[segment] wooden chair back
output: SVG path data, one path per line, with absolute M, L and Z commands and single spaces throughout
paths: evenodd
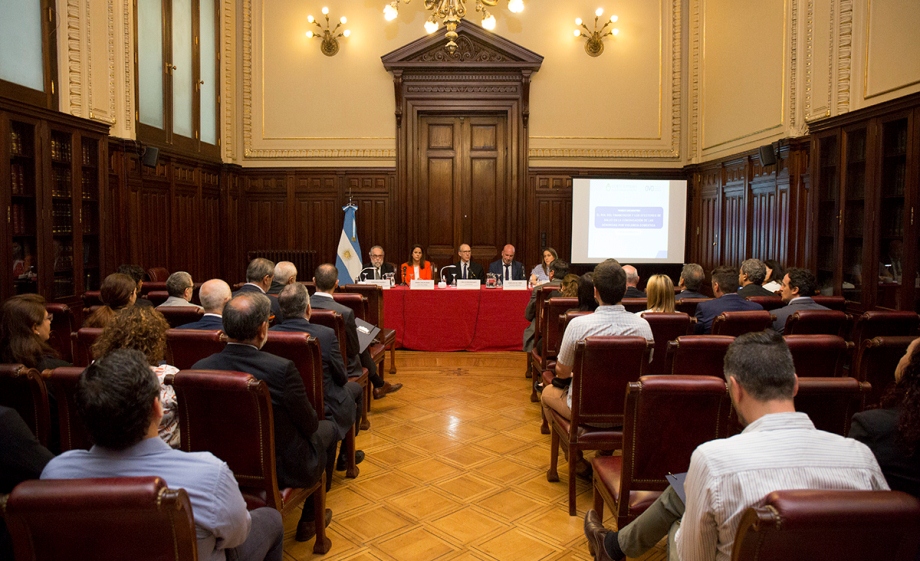
M 221 330 L 170 329 L 166 333 L 167 350 L 166 355 L 166 362 L 181 370 L 189 369 L 200 360 L 221 352 L 226 345 L 227 339 Z
M 822 334 L 843 336 L 847 333 L 848 322 L 847 313 L 835 310 L 800 310 L 788 317 L 786 321 L 783 333 L 787 335 L 797 335 Z
M 68 305 L 60 303 L 55 303 L 47 302 L 44 307 L 48 313 L 53 315 L 51 326 L 51 336 L 48 342 L 51 347 L 55 349 L 62 360 L 73 363 L 73 346 L 71 333 L 78 329 L 74 312 Z
M 204 309 L 194 306 L 170 306 L 157 309 L 164 317 L 171 328 L 176 328 L 182 325 L 199 321 L 202 317 L 204 313 Z
M 862 346 L 858 349 L 856 361 L 850 371 L 860 382 L 868 382 L 871 386 L 865 405 L 869 407 L 876 405 L 887 392 L 889 387 L 894 384 L 894 374 L 896 366 L 906 352 L 909 345 L 917 337 L 913 336 L 882 336 L 863 341 Z
M 667 374 L 667 347 L 669 342 L 685 335 L 692 334 L 697 319 L 682 312 L 669 313 L 655 312 L 648 312 L 641 315 L 650 325 L 654 338 L 654 350 L 649 368 L 649 375 Z
M 0 364 L 0 405 L 15 409 L 26 424 L 41 444 L 47 447 L 50 441 L 51 431 L 51 422 L 49 401 L 47 389 L 41 375 L 36 369 L 28 368 L 21 364 Z
M 796 373 L 800 377 L 838 377 L 843 376 L 843 370 L 852 349 L 852 344 L 837 335 L 816 335 L 785 335 L 784 339 L 792 355 Z
M 87 450 L 93 445 L 92 440 L 83 422 L 78 413 L 76 401 L 76 393 L 79 377 L 86 368 L 80 367 L 60 367 L 43 373 L 54 387 L 57 407 L 61 452 L 77 449 Z
M 682 374 L 703 375 L 719 377 L 723 377 L 723 361 L 729 345 L 734 341 L 734 337 L 719 335 L 687 335 L 668 342 L 666 357 L 666 372 L 673 374 Z
M 101 335 L 103 328 L 92 328 L 82 327 L 72 334 L 74 342 L 74 358 L 73 365 L 85 367 L 92 363 L 93 357 L 91 349 L 97 338 Z
M 711 332 L 714 335 L 727 335 L 735 337 L 750 332 L 762 331 L 772 326 L 772 317 L 769 311 L 763 310 L 754 310 L 750 311 L 731 311 L 723 312 L 713 320 Z

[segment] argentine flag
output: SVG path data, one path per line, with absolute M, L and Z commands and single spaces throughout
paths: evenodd
M 357 235 L 355 219 L 356 206 L 350 204 L 342 208 L 345 213 L 343 227 L 338 246 L 336 264 L 338 271 L 339 285 L 351 284 L 359 276 L 362 269 L 361 250 Z

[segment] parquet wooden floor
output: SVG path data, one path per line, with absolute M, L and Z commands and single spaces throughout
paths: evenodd
M 403 390 L 373 403 L 370 431 L 361 431 L 356 444 L 367 453 L 357 479 L 346 479 L 337 471 L 326 505 L 335 513 L 328 532 L 333 548 L 324 556 L 312 555 L 313 542 L 298 543 L 293 538 L 299 511 L 285 518 L 285 559 L 290 560 L 369 560 L 392 561 L 467 560 L 498 561 L 591 560 L 583 533 L 583 516 L 593 503 L 590 483 L 578 480 L 578 516 L 568 517 L 564 456 L 560 455 L 560 483 L 546 482 L 550 437 L 539 433 L 539 405 L 529 402 L 529 379 L 524 379 L 525 353 L 433 353 L 397 352 L 398 374 L 387 379 L 404 383 Z M 640 559 L 647 561 L 665 560 L 664 541 Z M 607 508 L 607 526 L 614 526 Z

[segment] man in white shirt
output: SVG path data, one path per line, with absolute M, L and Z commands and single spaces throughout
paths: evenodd
M 799 388 L 791 356 L 782 336 L 770 330 L 739 336 L 729 348 L 724 361 L 724 373 L 732 401 L 741 423 L 746 426 L 743 432 L 735 436 L 702 444 L 693 453 L 685 482 L 686 506 L 672 487 L 668 487 L 648 509 L 631 523 L 615 532 L 605 529 L 596 511 L 589 509 L 584 523 L 590 551 L 596 560 L 617 560 L 641 555 L 668 535 L 669 559 L 730 561 L 734 538 L 743 513 L 750 507 L 762 506 L 767 495 L 774 490 L 803 489 L 841 490 L 888 490 L 888 485 L 872 452 L 862 443 L 816 429 L 806 414 L 795 412 L 793 398 Z

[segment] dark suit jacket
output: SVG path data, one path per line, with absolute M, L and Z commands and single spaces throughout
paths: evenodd
M 485 281 L 485 274 L 482 266 L 478 263 L 470 261 L 468 265 L 468 279 L 478 279 L 483 285 Z M 462 265 L 459 261 L 455 263 L 456 269 L 449 269 L 444 272 L 446 283 L 452 283 L 454 278 L 462 278 Z
M 384 274 L 391 273 L 396 273 L 396 264 L 388 262 L 384 262 L 380 267 L 381 275 L 381 280 Z M 365 280 L 369 278 L 374 278 L 372 275 L 372 271 L 368 270 L 361 273 L 361 279 Z M 371 268 L 374 266 L 370 263 L 365 263 L 361 268 Z
M 138 297 L 135 302 L 136 307 L 137 306 L 146 307 L 154 307 L 152 302 L 149 300 L 145 298 Z
M 178 329 L 214 330 L 223 330 L 222 321 L 222 317 L 217 315 L 205 314 L 200 320 L 179 326 Z
M 740 311 L 763 310 L 762 305 L 748 301 L 736 294 L 726 294 L 718 298 L 699 303 L 697 307 L 695 315 L 698 321 L 696 328 L 696 334 L 710 334 L 713 320 L 723 312 L 730 311 Z
M 709 297 L 696 291 L 688 290 L 684 290 L 679 293 L 675 295 L 675 300 L 686 299 L 705 299 Z
M 351 426 L 355 424 L 356 412 L 355 402 L 351 399 L 351 395 L 344 387 L 348 380 L 344 362 L 339 347 L 338 339 L 333 329 L 325 326 L 312 324 L 304 318 L 286 319 L 282 324 L 273 326 L 270 331 L 285 332 L 301 332 L 310 334 L 318 340 L 322 354 L 324 407 L 326 416 L 334 420 L 338 429 L 338 440 L 344 438 Z
M 325 449 L 316 432 L 318 427 L 318 416 L 307 397 L 301 376 L 292 361 L 258 350 L 250 345 L 228 344 L 223 351 L 194 363 L 193 369 L 231 370 L 248 373 L 267 384 L 271 395 L 274 423 L 276 466 L 279 485 L 283 487 L 304 487 L 312 485 L 320 478 L 325 466 Z
M 773 329 L 779 333 L 783 333 L 787 319 L 796 312 L 802 310 L 828 310 L 828 308 L 815 302 L 811 297 L 798 297 L 789 302 L 786 306 L 770 311 L 776 318 L 773 324 Z
M 647 294 L 635 287 L 630 286 L 629 288 L 628 286 L 624 295 L 624 298 L 647 298 Z
M 763 296 L 772 297 L 777 295 L 764 288 L 760 285 L 754 284 L 750 284 L 743 287 L 737 292 L 742 298 L 746 298 L 754 296 Z
M 511 280 L 526 280 L 526 276 L 523 263 L 518 261 L 513 261 L 511 265 Z M 489 267 L 489 272 L 497 275 L 500 279 L 504 280 L 504 268 L 501 258 L 499 260 L 492 262 Z
M 359 349 L 360 347 L 358 338 L 354 312 L 351 308 L 336 302 L 331 298 L 326 298 L 315 294 L 310 299 L 311 307 L 320 309 L 334 310 L 342 315 L 345 323 L 346 338 L 346 352 L 348 357 L 347 364 L 349 376 L 360 376 L 362 373 L 362 367 Z
M 906 455 L 898 437 L 898 420 L 900 408 L 867 410 L 853 415 L 848 436 L 867 445 L 873 452 L 891 489 L 906 492 L 920 499 L 920 451 L 915 450 L 912 455 Z
M 271 306 L 271 312 L 275 317 L 275 323 L 279 323 L 283 320 L 283 315 L 280 308 L 280 305 L 277 298 L 273 298 L 268 296 Z M 232 294 L 234 297 L 240 294 L 251 293 L 255 293 L 264 294 L 259 286 L 249 283 L 245 284 L 238 290 Z
M 536 314 L 536 303 L 538 292 L 543 290 L 543 286 L 554 286 L 561 287 L 562 283 L 561 280 L 554 279 L 545 284 L 533 287 L 531 298 L 525 310 L 524 318 L 529 321 L 534 321 Z M 560 295 L 560 291 L 556 290 L 550 293 L 546 298 L 555 297 Z

